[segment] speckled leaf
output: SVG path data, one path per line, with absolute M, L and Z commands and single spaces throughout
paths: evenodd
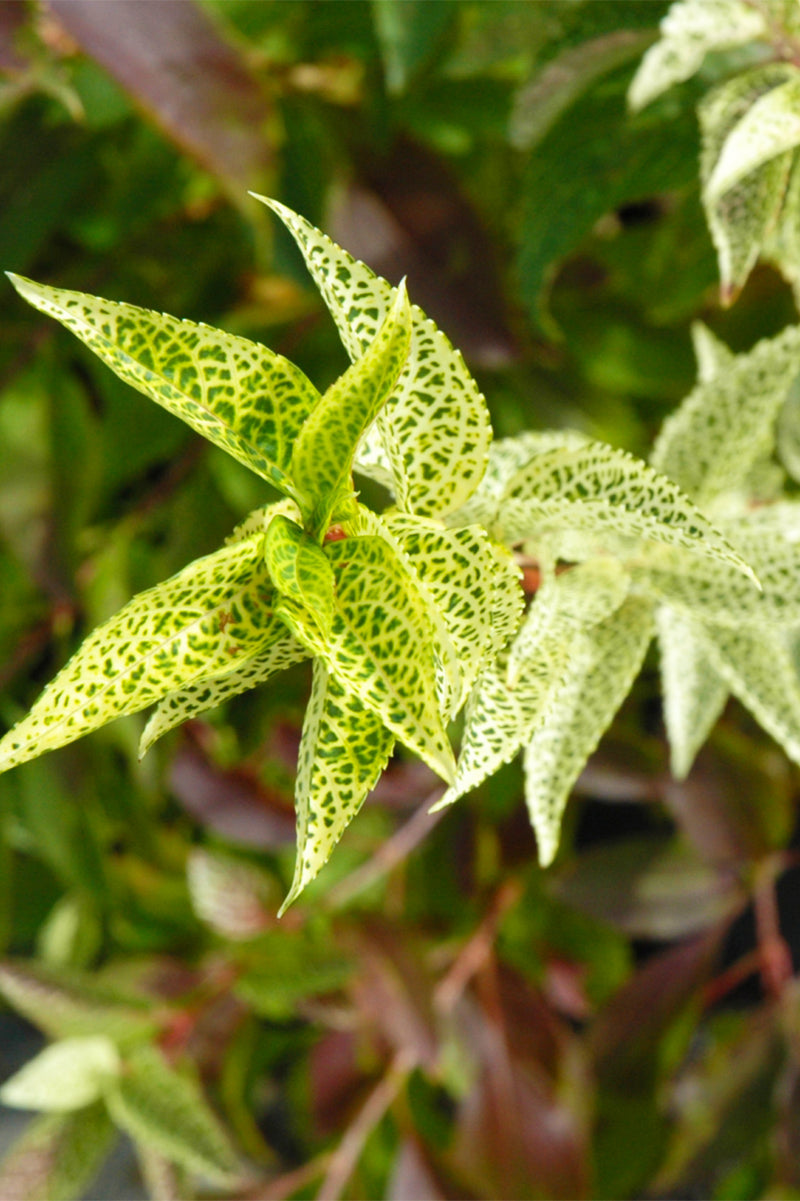
M 767 35 L 767 23 L 764 14 L 745 0 L 677 0 L 660 24 L 661 40 L 647 51 L 631 84 L 628 97 L 631 108 L 638 111 L 670 87 L 689 78 L 698 71 L 708 51 L 731 48 Z
M 362 536 L 326 543 L 323 550 L 334 572 L 335 602 L 329 635 L 323 634 L 316 619 L 301 604 L 286 595 L 278 608 L 284 620 L 312 654 L 320 656 L 343 688 L 371 711 L 405 744 L 448 781 L 453 777 L 454 762 L 437 704 L 433 635 L 428 605 L 396 551 L 382 537 Z
M 767 732 L 780 743 L 789 757 L 800 764 L 800 685 L 795 662 L 788 643 L 781 631 L 767 628 L 724 629 L 698 625 L 714 668 L 725 681 L 733 694 L 749 709 Z
M 104 1034 L 64 1039 L 49 1045 L 6 1081 L 0 1089 L 0 1100 L 6 1105 L 18 1108 L 58 1112 L 72 1111 L 89 1105 L 99 1099 L 120 1071 L 119 1053 L 114 1043 Z
M 294 487 L 287 474 L 294 441 L 306 417 L 319 401 L 319 393 L 297 366 L 258 343 L 208 327 L 128 305 L 35 283 L 18 276 L 9 276 L 23 298 L 70 329 L 120 377 L 287 494 L 294 495 Z
M 733 565 L 753 578 L 752 569 L 681 491 L 677 485 L 627 453 L 601 443 L 590 443 L 570 449 L 555 449 L 536 456 L 511 479 L 502 500 L 500 515 L 506 541 L 513 542 L 535 539 L 552 531 L 576 529 L 596 533 L 601 544 L 603 531 L 679 546 Z
M 721 195 L 710 195 L 707 189 L 728 138 L 757 101 L 793 76 L 794 70 L 789 64 L 771 63 L 741 73 L 712 90 L 698 107 L 701 130 L 700 174 L 707 220 L 718 255 L 723 301 L 730 303 L 743 285 L 778 217 L 793 156 L 789 151 L 771 159 Z
M 321 548 L 300 526 L 282 515 L 275 515 L 268 528 L 264 546 L 265 561 L 269 575 L 278 593 L 292 601 L 306 612 L 309 620 L 315 623 L 324 638 L 329 635 L 334 609 L 334 576 L 329 562 Z M 276 608 L 279 616 L 281 612 L 280 602 Z
M 707 383 L 734 365 L 735 355 L 702 321 L 694 321 L 691 327 L 691 333 L 694 350 L 698 365 L 698 380 L 702 383 Z
M 395 293 L 393 304 L 375 337 L 365 352 L 326 392 L 301 429 L 291 459 L 290 476 L 302 495 L 309 498 L 304 507 L 305 525 L 310 531 L 324 533 L 337 504 L 343 494 L 352 491 L 352 466 L 357 447 L 364 434 L 389 399 L 408 356 L 411 336 L 411 315 L 404 282 Z
M 728 135 L 705 187 L 706 203 L 712 203 L 748 175 L 779 155 L 797 148 L 800 143 L 800 71 L 795 69 L 793 77 L 759 97 Z
M 792 164 L 784 195 L 779 222 L 768 233 L 763 246 L 764 256 L 774 262 L 793 288 L 796 308 L 800 297 L 800 155 L 796 153 L 792 156 Z
M 688 775 L 698 751 L 704 743 L 722 711 L 729 695 L 729 688 L 713 667 L 702 639 L 698 637 L 692 620 L 665 605 L 656 610 L 656 622 L 660 652 L 662 689 L 664 701 L 664 718 L 669 741 L 671 769 L 675 778 L 682 779 Z
M 589 755 L 593 752 L 626 696 L 640 668 L 652 634 L 651 606 L 636 598 L 631 598 L 610 618 L 575 637 L 570 646 L 568 660 L 560 687 L 551 692 L 544 719 L 537 727 L 525 750 L 525 794 L 530 817 L 536 833 L 540 863 L 545 866 L 551 863 L 557 851 L 562 817 L 569 794 Z
M 63 745 L 121 715 L 136 712 L 186 685 L 239 665 L 275 642 L 277 621 L 272 611 L 272 592 L 262 553 L 262 536 L 226 547 L 193 563 L 172 578 L 135 597 L 114 618 L 93 632 L 42 694 L 31 710 L 0 742 L 0 770 L 5 770 L 43 752 Z
M 190 719 L 195 718 L 231 699 L 264 683 L 273 676 L 308 657 L 308 652 L 289 632 L 282 622 L 275 622 L 275 641 L 269 646 L 223 674 L 197 681 L 167 695 L 156 706 L 143 731 L 139 746 L 139 756 L 143 757 L 153 744 L 165 734 Z
M 320 658 L 315 661 L 312 694 L 306 712 L 299 755 L 295 799 L 297 818 L 297 856 L 293 882 L 281 909 L 281 915 L 326 863 L 334 847 L 386 766 L 395 742 L 394 736 L 376 715 L 336 681 Z
M 272 892 L 270 877 L 254 865 L 234 856 L 220 853 L 204 847 L 195 847 L 189 853 L 186 869 L 187 883 L 193 908 L 200 919 L 225 938 L 235 941 L 255 938 L 273 923 L 270 905 Z
M 459 352 L 417 306 L 412 306 L 411 351 L 393 394 L 361 446 L 356 468 L 383 481 L 390 477 L 399 507 L 426 516 L 442 517 L 465 503 L 479 482 L 484 470 L 491 434 L 487 406 Z M 296 239 L 310 271 L 332 315 L 352 361 L 366 352 L 392 305 L 395 289 L 299 216 L 278 202 L 258 197 L 278 215 Z
M 0 992 L 11 1006 L 53 1039 L 106 1035 L 120 1045 L 152 1036 L 156 1030 L 156 1019 L 152 1008 L 139 996 L 121 996 L 92 977 L 60 968 L 51 969 L 39 964 L 17 962 L 0 964 Z
M 238 1176 L 237 1158 L 225 1134 L 196 1084 L 169 1065 L 163 1055 L 155 1047 L 145 1046 L 129 1053 L 117 1084 L 106 1094 L 109 1110 L 116 1123 L 135 1140 L 143 1142 L 190 1171 L 198 1173 L 217 1185 L 234 1186 Z
M 773 449 L 776 416 L 800 367 L 800 326 L 789 326 L 775 338 L 762 340 L 748 353 L 736 356 L 735 361 L 708 382 L 698 384 L 681 405 L 665 422 L 656 441 L 651 461 L 656 470 L 670 477 L 702 507 L 722 492 L 737 489 L 752 466 Z
M 83 1196 L 91 1184 L 114 1143 L 116 1132 L 103 1104 L 99 1103 L 74 1112 L 63 1114 L 48 1114 L 31 1122 L 22 1135 L 8 1150 L 0 1165 L 0 1195 L 7 1201 L 74 1201 L 75 1197 Z

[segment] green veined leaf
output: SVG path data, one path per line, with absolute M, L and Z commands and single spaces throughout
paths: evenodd
M 99 1103 L 77 1111 L 60 1114 L 48 1114 L 30 1123 L 22 1135 L 10 1148 L 0 1164 L 0 1195 L 7 1201 L 74 1201 L 75 1197 L 83 1196 L 95 1177 L 114 1143 L 116 1132 L 103 1104 Z
M 484 471 L 491 433 L 487 407 L 459 352 L 417 306 L 412 306 L 411 350 L 390 401 L 380 413 L 357 458 L 356 468 L 383 481 L 390 476 L 399 507 L 426 516 L 441 517 L 463 505 L 476 487 Z M 334 319 L 347 352 L 354 361 L 365 353 L 393 304 L 395 289 L 299 216 L 276 201 L 257 196 L 277 214 L 295 238 L 319 290 Z
M 11 281 L 26 300 L 70 329 L 119 376 L 289 496 L 296 492 L 287 472 L 295 439 L 304 421 L 319 401 L 319 393 L 298 367 L 260 344 L 208 327 L 135 307 L 44 285 L 12 275 Z
M 451 779 L 455 764 L 439 711 L 436 693 L 433 636 L 428 603 L 415 586 L 413 576 L 386 540 L 373 536 L 362 536 L 326 543 L 324 549 L 335 577 L 335 603 L 330 634 L 324 637 L 315 618 L 296 601 L 285 596 L 278 607 L 283 619 L 312 654 L 321 656 L 340 685 L 379 717 L 392 733 L 446 779 Z
M 729 688 L 713 667 L 702 639 L 697 636 L 694 623 L 686 616 L 666 606 L 661 606 L 655 611 L 661 660 L 661 676 L 664 701 L 664 718 L 669 741 L 672 774 L 679 780 L 688 775 L 697 754 L 723 710 L 729 695 Z
M 731 48 L 768 35 L 765 15 L 743 0 L 680 0 L 673 4 L 660 26 L 662 39 L 647 51 L 631 84 L 628 97 L 631 108 L 638 111 L 670 87 L 689 78 L 699 70 L 708 51 Z
M 544 719 L 537 727 L 526 748 L 524 757 L 526 802 L 537 839 L 539 860 L 543 867 L 551 863 L 557 851 L 563 812 L 570 792 L 582 769 L 625 698 L 640 668 L 652 635 L 651 605 L 632 597 L 608 619 L 576 636 L 571 645 L 561 686 L 551 692 Z
M 280 595 L 289 598 L 306 612 L 309 619 L 315 621 L 323 638 L 329 634 L 334 608 L 334 577 L 330 564 L 323 551 L 303 529 L 288 518 L 277 514 L 269 524 L 264 546 L 265 561 L 271 579 Z M 281 611 L 279 602 L 277 612 Z
M 800 691 L 796 663 L 787 639 L 780 630 L 751 628 L 729 629 L 698 624 L 695 628 L 705 642 L 706 650 L 715 669 L 742 704 L 751 711 L 763 728 L 778 742 L 793 761 L 800 763 Z
M 707 504 L 722 492 L 737 489 L 750 468 L 773 449 L 775 419 L 791 385 L 800 370 L 800 326 L 789 326 L 775 338 L 762 340 L 748 353 L 736 356 L 735 361 L 707 382 L 698 384 L 681 405 L 665 422 L 657 439 L 651 459 L 653 467 L 674 481 L 700 505 Z
M 239 1175 L 237 1159 L 226 1135 L 195 1083 L 171 1067 L 155 1047 L 139 1047 L 127 1057 L 117 1083 L 107 1094 L 108 1107 L 114 1121 L 136 1141 L 141 1141 L 188 1170 L 203 1175 L 216 1185 L 233 1186 Z
M 704 98 L 698 109 L 701 131 L 701 149 L 700 172 L 707 221 L 718 254 L 723 300 L 729 304 L 743 285 L 778 217 L 793 156 L 788 152 L 770 160 L 719 197 L 707 194 L 707 187 L 728 138 L 753 105 L 763 96 L 792 77 L 794 70 L 789 64 L 771 63 L 742 73 L 715 88 Z
M 122 996 L 99 983 L 95 978 L 60 967 L 56 970 L 47 968 L 40 964 L 3 963 L 0 967 L 0 991 L 12 1007 L 54 1039 L 105 1035 L 121 1046 L 154 1034 L 156 1021 L 152 1008 L 138 997 Z
M 395 293 L 393 304 L 375 337 L 365 352 L 326 392 L 301 429 L 291 459 L 290 476 L 302 494 L 308 498 L 304 508 L 305 526 L 313 533 L 325 533 L 332 513 L 343 494 L 352 491 L 352 466 L 357 447 L 364 434 L 389 399 L 408 356 L 411 336 L 411 316 L 404 281 Z
M 0 1100 L 6 1105 L 18 1108 L 62 1112 L 80 1109 L 99 1099 L 120 1071 L 120 1056 L 115 1045 L 105 1034 L 64 1039 L 48 1046 L 4 1083 L 0 1091 Z
M 633 538 L 644 538 L 685 548 L 731 564 L 755 580 L 752 569 L 673 482 L 625 452 L 600 443 L 589 443 L 572 449 L 556 449 L 536 456 L 513 476 L 502 499 L 499 518 L 506 542 L 529 541 L 555 530 L 575 528 L 601 534 L 606 530 Z
M 166 696 L 157 704 L 142 733 L 138 756 L 143 757 L 154 743 L 166 733 L 190 719 L 195 718 L 231 699 L 264 683 L 273 676 L 308 657 L 308 651 L 289 632 L 280 621 L 276 625 L 276 642 L 224 674 L 200 680 Z
M 386 766 L 394 745 L 394 736 L 376 715 L 337 682 L 320 658 L 315 661 L 312 694 L 306 712 L 299 755 L 296 794 L 297 830 L 297 857 L 292 885 L 280 910 L 281 915 L 326 863 L 334 847 Z
M 793 77 L 758 98 L 728 135 L 705 187 L 706 202 L 711 204 L 748 175 L 779 155 L 797 148 L 800 143 L 800 71 L 795 70 Z
M 272 611 L 272 591 L 262 552 L 263 538 L 259 536 L 227 547 L 193 563 L 172 578 L 135 597 L 116 616 L 92 633 L 65 667 L 46 688 L 30 712 L 0 741 L 0 770 L 5 770 L 44 751 L 63 745 L 121 715 L 137 711 L 192 682 L 231 669 L 273 643 L 281 627 Z

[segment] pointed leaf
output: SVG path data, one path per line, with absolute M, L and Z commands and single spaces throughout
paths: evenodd
M 105 1035 L 96 1035 L 64 1039 L 47 1047 L 2 1085 L 0 1096 L 3 1104 L 19 1108 L 58 1112 L 80 1109 L 100 1098 L 119 1072 L 120 1060 L 116 1045 Z
M 507 542 L 530 540 L 554 530 L 576 528 L 601 534 L 605 531 L 680 546 L 731 564 L 755 580 L 752 569 L 672 481 L 625 452 L 600 443 L 588 443 L 573 449 L 556 449 L 538 455 L 512 477 L 501 502 L 500 519 Z
M 800 326 L 789 326 L 773 339 L 764 339 L 746 354 L 736 356 L 735 361 L 708 382 L 698 384 L 675 413 L 665 420 L 650 460 L 655 469 L 672 479 L 700 505 L 706 504 L 721 492 L 738 488 L 750 468 L 773 449 L 775 419 L 791 385 L 800 370 Z
M 800 143 L 800 71 L 795 70 L 793 77 L 759 97 L 729 134 L 705 187 L 706 202 L 712 203 L 748 175 L 779 155 L 797 148 Z
M 631 84 L 627 100 L 634 111 L 642 108 L 670 87 L 689 78 L 699 70 L 708 52 L 738 46 L 768 35 L 767 22 L 763 14 L 744 0 L 677 0 L 661 22 L 661 40 L 647 51 Z
M 729 693 L 728 685 L 713 668 L 704 643 L 697 635 L 691 620 L 667 606 L 661 606 L 655 611 L 661 660 L 661 677 L 664 700 L 664 716 L 670 747 L 671 771 L 676 778 L 683 779 L 688 775 L 698 751 L 704 743 L 726 704 Z
M 136 1141 L 141 1141 L 188 1170 L 200 1174 L 214 1184 L 232 1186 L 238 1177 L 237 1158 L 226 1135 L 195 1083 L 171 1067 L 155 1047 L 146 1046 L 138 1049 L 127 1058 L 117 1084 L 107 1093 L 107 1102 L 114 1121 Z
M 71 1113 L 47 1115 L 30 1123 L 22 1135 L 11 1147 L 0 1164 L 0 1195 L 7 1201 L 70 1201 L 83 1195 L 94 1179 L 114 1142 L 116 1133 L 104 1105 L 98 1104 Z
M 264 545 L 265 562 L 271 579 L 281 597 L 289 598 L 306 612 L 309 619 L 314 621 L 323 637 L 329 636 L 334 606 L 334 576 L 329 562 L 321 548 L 301 527 L 287 517 L 276 515 L 269 524 Z
M 153 744 L 169 731 L 189 720 L 198 717 L 228 700 L 260 685 L 275 675 L 308 657 L 308 652 L 289 632 L 282 623 L 277 623 L 276 640 L 265 650 L 247 659 L 239 666 L 223 674 L 200 680 L 181 689 L 170 693 L 159 702 L 148 720 L 141 737 L 139 747 L 139 758 L 143 757 Z
M 43 285 L 12 275 L 11 281 L 26 300 L 70 329 L 120 377 L 287 494 L 294 495 L 294 488 L 287 474 L 294 441 L 303 422 L 319 400 L 319 394 L 299 368 L 260 344 L 204 326 L 132 306 Z
M 156 1023 L 152 1009 L 139 998 L 123 997 L 99 984 L 95 979 L 59 967 L 57 971 L 38 965 L 3 963 L 0 967 L 0 992 L 16 1010 L 54 1039 L 90 1036 L 103 1034 L 121 1045 L 130 1040 L 140 1039 L 153 1033 Z
M 735 355 L 702 321 L 694 321 L 691 327 L 691 333 L 693 345 L 698 365 L 698 378 L 700 383 L 708 383 L 716 377 L 733 366 L 735 362 Z
M 462 506 L 474 490 L 484 471 L 491 431 L 486 404 L 458 351 L 417 306 L 412 306 L 411 351 L 393 394 L 368 435 L 357 460 L 357 468 L 382 481 L 390 476 L 399 507 L 426 516 L 442 516 Z M 396 290 L 295 213 L 277 202 L 258 197 L 279 216 L 296 240 L 311 273 L 335 321 L 346 349 L 353 362 L 366 352 L 392 305 Z
M 115 617 L 92 633 L 56 678 L 46 688 L 32 709 L 0 742 L 0 771 L 46 751 L 63 745 L 121 715 L 136 712 L 178 688 L 232 668 L 274 643 L 283 630 L 271 610 L 272 592 L 262 553 L 261 536 L 224 548 L 193 563 L 172 578 L 132 599 Z
M 404 282 L 396 291 L 391 309 L 365 353 L 329 388 L 302 427 L 292 455 L 290 476 L 302 494 L 309 498 L 304 507 L 305 524 L 309 530 L 322 533 L 327 529 L 331 515 L 342 495 L 352 488 L 352 466 L 357 447 L 364 434 L 389 399 L 408 356 L 411 334 L 411 316 Z
M 187 881 L 193 907 L 200 918 L 216 932 L 232 940 L 251 939 L 262 933 L 269 923 L 270 917 L 267 907 L 271 898 L 270 878 L 253 865 L 230 855 L 225 855 L 202 848 L 195 848 L 190 852 L 187 863 Z
M 652 619 L 650 605 L 632 597 L 611 617 L 576 637 L 571 645 L 562 685 L 552 693 L 544 717 L 526 748 L 524 761 L 526 802 L 537 839 L 540 864 L 546 867 L 557 852 L 562 815 L 572 786 L 625 698 L 640 668 L 652 635 Z
M 362 536 L 326 543 L 324 550 L 335 577 L 335 604 L 329 637 L 322 634 L 315 618 L 288 596 L 281 601 L 279 612 L 301 642 L 322 659 L 342 687 L 361 701 L 405 744 L 448 781 L 454 770 L 453 754 L 440 715 L 436 695 L 433 635 L 427 602 L 415 586 L 413 578 L 389 543 L 380 537 Z
M 290 890 L 280 910 L 281 915 L 326 863 L 334 847 L 386 766 L 394 745 L 394 736 L 374 713 L 365 707 L 355 695 L 346 691 L 329 672 L 323 661 L 315 660 L 312 694 L 306 712 L 299 755 L 296 794 L 297 828 L 297 856 L 294 876 Z

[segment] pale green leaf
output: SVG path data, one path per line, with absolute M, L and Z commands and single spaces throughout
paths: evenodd
M 408 356 L 411 337 L 411 315 L 404 281 L 396 291 L 391 308 L 367 350 L 326 392 L 301 429 L 291 459 L 290 476 L 302 495 L 306 497 L 304 512 L 306 528 L 314 532 L 324 533 L 341 495 L 352 490 L 352 466 L 357 447 L 364 434 L 391 396 Z
M 120 1058 L 116 1045 L 105 1035 L 96 1035 L 65 1039 L 50 1045 L 27 1063 L 0 1087 L 0 1100 L 6 1105 L 18 1108 L 58 1112 L 70 1111 L 82 1108 L 99 1099 L 120 1071 Z
M 271 897 L 270 880 L 258 868 L 240 859 L 198 846 L 190 852 L 187 862 L 187 882 L 192 905 L 197 915 L 215 931 L 224 937 L 236 941 L 254 938 L 268 926 L 270 916 L 268 906 Z
M 499 518 L 505 541 L 514 542 L 533 540 L 561 530 L 582 530 L 596 535 L 601 546 L 604 531 L 692 549 L 698 554 L 732 564 L 754 579 L 752 569 L 702 514 L 675 483 L 627 453 L 601 443 L 587 443 L 572 449 L 556 449 L 537 455 L 511 478 L 501 502 Z
M 779 155 L 797 148 L 800 143 L 800 71 L 795 69 L 793 77 L 759 97 L 727 136 L 717 161 L 705 186 L 706 203 L 713 203 L 745 177 Z
M 792 164 L 786 186 L 779 220 L 767 234 L 763 248 L 764 256 L 774 262 L 785 278 L 793 287 L 796 307 L 800 298 L 800 156 L 796 152 L 792 157 Z
M 706 505 L 722 492 L 736 489 L 755 463 L 769 453 L 774 445 L 776 416 L 800 368 L 800 326 L 789 326 L 774 338 L 762 340 L 707 382 L 698 384 L 675 412 L 665 422 L 656 441 L 651 462 L 656 469 L 673 480 L 700 505 Z
M 707 383 L 733 366 L 735 362 L 735 355 L 702 321 L 694 321 L 691 327 L 691 333 L 693 345 L 698 365 L 698 378 L 700 383 Z
M 319 393 L 297 366 L 259 344 L 208 327 L 135 307 L 44 285 L 11 275 L 12 283 L 26 300 L 70 329 L 120 377 L 290 496 L 295 489 L 287 474 L 294 441 L 306 417 L 319 401 Z
M 84 1194 L 94 1179 L 114 1143 L 116 1132 L 103 1104 L 99 1103 L 71 1113 L 48 1114 L 31 1122 L 22 1135 L 10 1148 L 0 1164 L 0 1195 L 6 1201 L 71 1201 Z
M 308 651 L 290 633 L 282 623 L 277 623 L 276 640 L 270 646 L 223 674 L 200 680 L 165 696 L 155 707 L 142 732 L 138 756 L 143 757 L 153 744 L 166 733 L 190 719 L 198 717 L 228 700 L 260 685 L 279 673 L 308 657 Z
M 193 563 L 172 578 L 135 597 L 114 618 L 93 632 L 54 680 L 46 688 L 32 709 L 0 742 L 0 769 L 4 770 L 46 751 L 67 743 L 121 715 L 134 712 L 195 681 L 233 668 L 273 644 L 282 630 L 272 611 L 272 591 L 262 552 L 262 536 L 228 546 Z
M 631 108 L 638 111 L 670 87 L 689 78 L 699 70 L 708 51 L 731 48 L 768 35 L 767 21 L 763 13 L 745 0 L 677 0 L 660 24 L 661 40 L 647 51 L 631 84 L 628 97 Z
M 400 508 L 426 516 L 442 517 L 465 503 L 483 474 L 492 431 L 484 399 L 458 351 L 417 306 L 413 306 L 410 354 L 392 395 L 363 443 L 355 467 L 384 481 L 389 476 Z M 258 197 L 279 216 L 296 240 L 316 284 L 337 325 L 345 347 L 353 362 L 365 353 L 393 304 L 395 289 L 294 212 L 275 201 Z
M 264 545 L 264 556 L 269 575 L 277 591 L 301 607 L 316 624 L 322 636 L 328 637 L 334 610 L 334 576 L 328 560 L 319 545 L 298 525 L 284 516 L 276 515 L 269 524 Z M 277 612 L 281 611 L 279 602 Z
M 779 459 L 789 476 L 796 482 L 800 481 L 800 388 L 794 387 L 779 412 L 776 433 L 777 451 Z M 797 262 L 800 266 L 800 257 Z
M 656 611 L 656 622 L 660 652 L 662 689 L 664 700 L 664 717 L 670 748 L 671 773 L 680 780 L 687 776 L 697 754 L 723 710 L 729 695 L 729 687 L 712 666 L 704 642 L 697 634 L 691 619 L 667 606 L 660 606 Z
M 299 603 L 285 595 L 278 609 L 300 642 L 323 659 L 340 685 L 372 711 L 398 738 L 448 781 L 454 770 L 453 754 L 442 723 L 437 700 L 433 635 L 428 602 L 419 591 L 408 568 L 384 538 L 363 535 L 325 544 L 324 549 L 335 578 L 335 602 L 329 635 L 324 635 L 315 617 Z
M 283 498 L 282 500 L 260 507 L 250 512 L 245 519 L 238 523 L 232 532 L 226 539 L 226 545 L 246 540 L 258 534 L 265 534 L 274 516 L 281 515 L 291 520 L 296 524 L 302 524 L 300 509 L 294 501 L 289 498 Z
M 299 755 L 295 799 L 297 818 L 297 857 L 292 885 L 280 911 L 281 915 L 326 863 L 334 847 L 376 783 L 391 754 L 395 739 L 379 718 L 354 695 L 346 691 L 329 672 L 323 661 L 315 660 L 312 693 L 306 712 Z
M 195 1083 L 171 1067 L 157 1048 L 144 1046 L 127 1056 L 117 1083 L 107 1094 L 107 1102 L 114 1121 L 136 1141 L 147 1144 L 170 1160 L 218 1185 L 233 1186 L 239 1174 L 237 1158 L 226 1135 Z
M 182 1201 L 192 1193 L 185 1171 L 149 1146 L 139 1142 L 135 1146 L 143 1181 L 147 1195 L 153 1201 Z
M 62 966 L 57 970 L 49 969 L 40 964 L 5 963 L 0 966 L 0 991 L 12 1007 L 54 1039 L 77 1038 L 102 1034 L 121 1045 L 153 1034 L 155 1027 L 155 1018 L 150 1007 L 138 998 L 122 997 L 98 983 L 95 978 L 65 970 Z
M 562 815 L 570 792 L 582 769 L 628 693 L 641 665 L 652 635 L 651 606 L 636 598 L 631 598 L 609 618 L 577 635 L 572 641 L 560 686 L 551 691 L 544 716 L 527 745 L 524 758 L 526 802 L 537 839 L 539 861 L 544 867 L 552 862 L 558 847 Z
M 800 764 L 800 687 L 795 660 L 788 641 L 780 630 L 750 628 L 728 629 L 697 625 L 696 629 L 704 640 L 709 657 L 715 669 L 742 704 L 749 709 L 760 724 L 782 746 L 789 758 Z
M 774 228 L 782 205 L 792 154 L 787 152 L 770 160 L 719 197 L 709 197 L 706 189 L 728 138 L 753 105 L 763 96 L 792 77 L 794 70 L 789 64 L 771 63 L 741 73 L 715 88 L 704 98 L 698 109 L 701 131 L 700 174 L 707 220 L 718 255 L 723 299 L 729 303 L 745 282 L 766 240 Z

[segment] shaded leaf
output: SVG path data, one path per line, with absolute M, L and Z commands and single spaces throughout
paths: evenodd
M 64 1039 L 47 1047 L 2 1085 L 0 1099 L 4 1104 L 19 1108 L 52 1111 L 71 1111 L 83 1108 L 100 1098 L 120 1071 L 120 1057 L 115 1045 L 105 1034 Z
M 155 1015 L 143 1001 L 120 994 L 103 986 L 91 977 L 60 967 L 56 971 L 39 965 L 6 962 L 0 966 L 0 990 L 12 1007 L 54 1039 L 91 1037 L 102 1034 L 120 1044 L 153 1034 L 156 1023 Z
M 103 1104 L 97 1104 L 69 1114 L 49 1114 L 30 1123 L 21 1137 L 11 1146 L 0 1164 L 0 1193 L 5 1201 L 71 1201 L 82 1194 L 92 1182 L 113 1144 L 116 1132 Z
M 327 936 L 314 938 L 306 934 L 292 937 L 286 928 L 263 934 L 258 944 L 259 953 L 258 960 L 240 976 L 234 987 L 234 992 L 260 1015 L 271 1020 L 283 1020 L 296 1014 L 298 1002 L 338 990 L 352 974 L 353 964 L 333 946 Z
M 372 0 L 372 12 L 384 65 L 387 89 L 391 93 L 400 94 L 405 91 L 411 79 L 436 50 L 456 11 L 454 0 L 440 0 L 435 5 L 423 0 Z
M 696 636 L 690 619 L 666 606 L 661 606 L 655 611 L 661 659 L 661 677 L 664 702 L 664 716 L 670 747 L 670 762 L 673 775 L 682 780 L 690 771 L 696 755 L 723 710 L 729 694 L 728 686 L 713 668 L 703 641 Z
M 231 940 L 252 939 L 264 931 L 270 920 L 268 906 L 272 898 L 269 878 L 255 867 L 239 859 L 203 848 L 194 848 L 187 859 L 187 881 L 193 907 L 200 918 L 211 926 L 214 931 Z

